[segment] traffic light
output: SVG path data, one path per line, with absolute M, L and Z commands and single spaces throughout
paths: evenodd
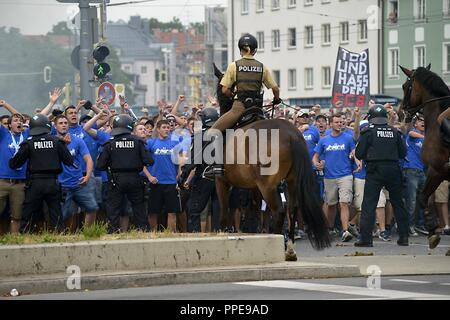
M 63 106 L 66 107 L 70 105 L 71 105 L 71 87 L 70 83 L 66 83 L 63 89 L 63 92 L 64 98 L 62 102 Z
M 109 72 L 111 71 L 111 69 L 108 63 L 104 62 L 105 58 L 110 54 L 109 48 L 103 45 L 98 45 L 93 51 L 93 58 L 95 59 L 96 63 L 95 63 L 93 71 L 96 78 L 100 80 L 104 80 Z

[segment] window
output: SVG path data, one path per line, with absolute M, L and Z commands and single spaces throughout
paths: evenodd
M 279 49 L 280 47 L 280 31 L 278 30 L 272 30 L 272 49 Z
M 296 28 L 289 28 L 288 31 L 288 45 L 290 48 L 295 47 L 296 47 Z
M 289 0 L 288 3 L 288 8 L 291 8 L 296 7 L 296 0 Z
M 305 28 L 305 32 L 306 36 L 305 41 L 306 41 L 305 46 L 309 47 L 313 46 L 314 42 L 313 31 L 313 27 L 311 26 L 306 26 Z
M 280 9 L 280 0 L 271 0 L 271 4 L 272 4 L 271 6 L 272 10 L 276 10 Z
M 272 71 L 273 75 L 273 79 L 277 84 L 280 88 L 280 71 L 278 70 L 274 70 Z
M 359 20 L 358 23 L 358 41 L 363 42 L 367 41 L 368 37 L 367 24 L 367 20 Z
M 450 73 L 450 43 L 445 43 L 444 46 L 444 56 L 443 54 L 444 61 L 443 65 L 444 69 L 444 72 L 449 73 Z
M 331 29 L 330 24 L 323 24 L 322 27 L 322 44 L 325 45 L 329 45 L 331 42 Z
M 305 1 L 304 4 L 306 6 L 314 5 L 313 4 L 313 0 L 303 0 Z
M 305 89 L 312 89 L 314 85 L 313 72 L 313 68 L 305 68 Z
M 141 66 L 141 74 L 146 74 L 147 72 L 147 66 Z
M 398 62 L 399 54 L 399 49 L 397 48 L 393 48 L 388 50 L 389 51 L 388 60 L 388 75 L 391 77 L 396 77 L 399 75 L 398 70 L 399 60 Z
M 443 0 L 443 15 L 446 17 L 450 17 L 450 0 Z
M 322 85 L 324 88 L 328 88 L 331 87 L 331 68 L 329 67 L 323 67 L 322 70 Z
M 345 43 L 349 42 L 349 23 L 347 22 L 341 22 L 340 25 L 340 37 L 341 43 Z
M 321 2 L 322 4 L 326 4 L 331 2 L 331 0 L 322 0 Z
M 131 66 L 127 65 L 125 65 L 124 68 L 124 72 L 129 73 L 131 73 Z
M 256 12 L 260 12 L 264 11 L 264 0 L 257 0 L 256 5 Z
M 417 69 L 418 67 L 422 67 L 426 65 L 426 50 L 425 46 L 415 46 L 414 49 L 414 68 Z
M 420 21 L 421 20 L 425 20 L 426 16 L 426 11 L 425 0 L 415 0 L 415 9 L 414 7 L 415 13 L 415 19 Z
M 288 69 L 288 89 L 296 89 L 297 84 L 296 83 L 296 77 L 297 77 L 296 73 L 296 69 Z
M 248 1 L 250 0 L 241 0 L 241 14 L 248 14 L 249 3 Z
M 392 24 L 396 24 L 398 20 L 398 0 L 389 0 L 388 5 L 388 21 Z
M 264 38 L 264 32 L 262 31 L 258 32 L 257 31 L 256 35 L 258 43 L 258 50 L 260 51 L 264 50 L 265 45 Z

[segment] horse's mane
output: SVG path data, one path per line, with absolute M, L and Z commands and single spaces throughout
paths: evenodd
M 435 73 L 423 67 L 418 67 L 414 74 L 414 78 L 420 83 L 433 95 L 437 97 L 447 96 L 450 95 L 450 90 L 442 79 Z

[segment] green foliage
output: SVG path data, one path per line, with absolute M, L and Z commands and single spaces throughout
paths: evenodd
M 87 240 L 94 239 L 98 239 L 107 234 L 108 228 L 108 224 L 104 222 L 97 222 L 87 227 L 83 227 L 82 231 L 83 237 Z
M 205 23 L 203 22 L 197 22 L 193 23 L 190 23 L 190 28 L 192 28 L 196 30 L 198 34 L 204 34 L 205 32 Z
M 73 34 L 71 30 L 67 27 L 67 23 L 65 21 L 61 21 L 54 25 L 53 24 L 52 31 L 48 32 L 47 35 L 61 35 L 70 36 Z
M 172 21 L 168 22 L 162 22 L 155 18 L 146 19 L 142 19 L 143 23 L 146 21 L 149 21 L 149 25 L 150 29 L 149 32 L 153 34 L 154 29 L 159 29 L 164 32 L 170 31 L 174 29 L 178 30 L 179 31 L 184 31 L 185 29 L 179 18 L 173 16 Z

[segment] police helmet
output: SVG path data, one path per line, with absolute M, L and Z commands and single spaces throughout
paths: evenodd
M 113 128 L 110 135 L 114 136 L 127 133 L 131 133 L 133 129 L 134 123 L 133 119 L 128 115 L 123 114 L 115 116 L 115 117 L 113 121 Z
M 212 127 L 214 124 L 219 118 L 219 114 L 216 109 L 212 108 L 205 108 L 205 109 L 201 111 L 199 115 L 200 115 L 202 122 L 203 126 L 208 127 Z
M 41 135 L 41 134 L 50 133 L 52 127 L 50 122 L 46 115 L 39 114 L 35 114 L 30 120 L 29 126 L 30 130 L 29 134 L 32 136 Z
M 247 46 L 248 47 L 253 51 L 258 47 L 257 39 L 252 35 L 248 33 L 246 34 L 245 34 L 239 39 L 238 44 L 239 49 L 241 50 L 245 47 Z
M 387 115 L 387 111 L 382 104 L 375 104 L 371 109 L 370 107 L 369 113 L 368 120 L 370 124 L 379 124 L 379 125 L 388 123 Z

